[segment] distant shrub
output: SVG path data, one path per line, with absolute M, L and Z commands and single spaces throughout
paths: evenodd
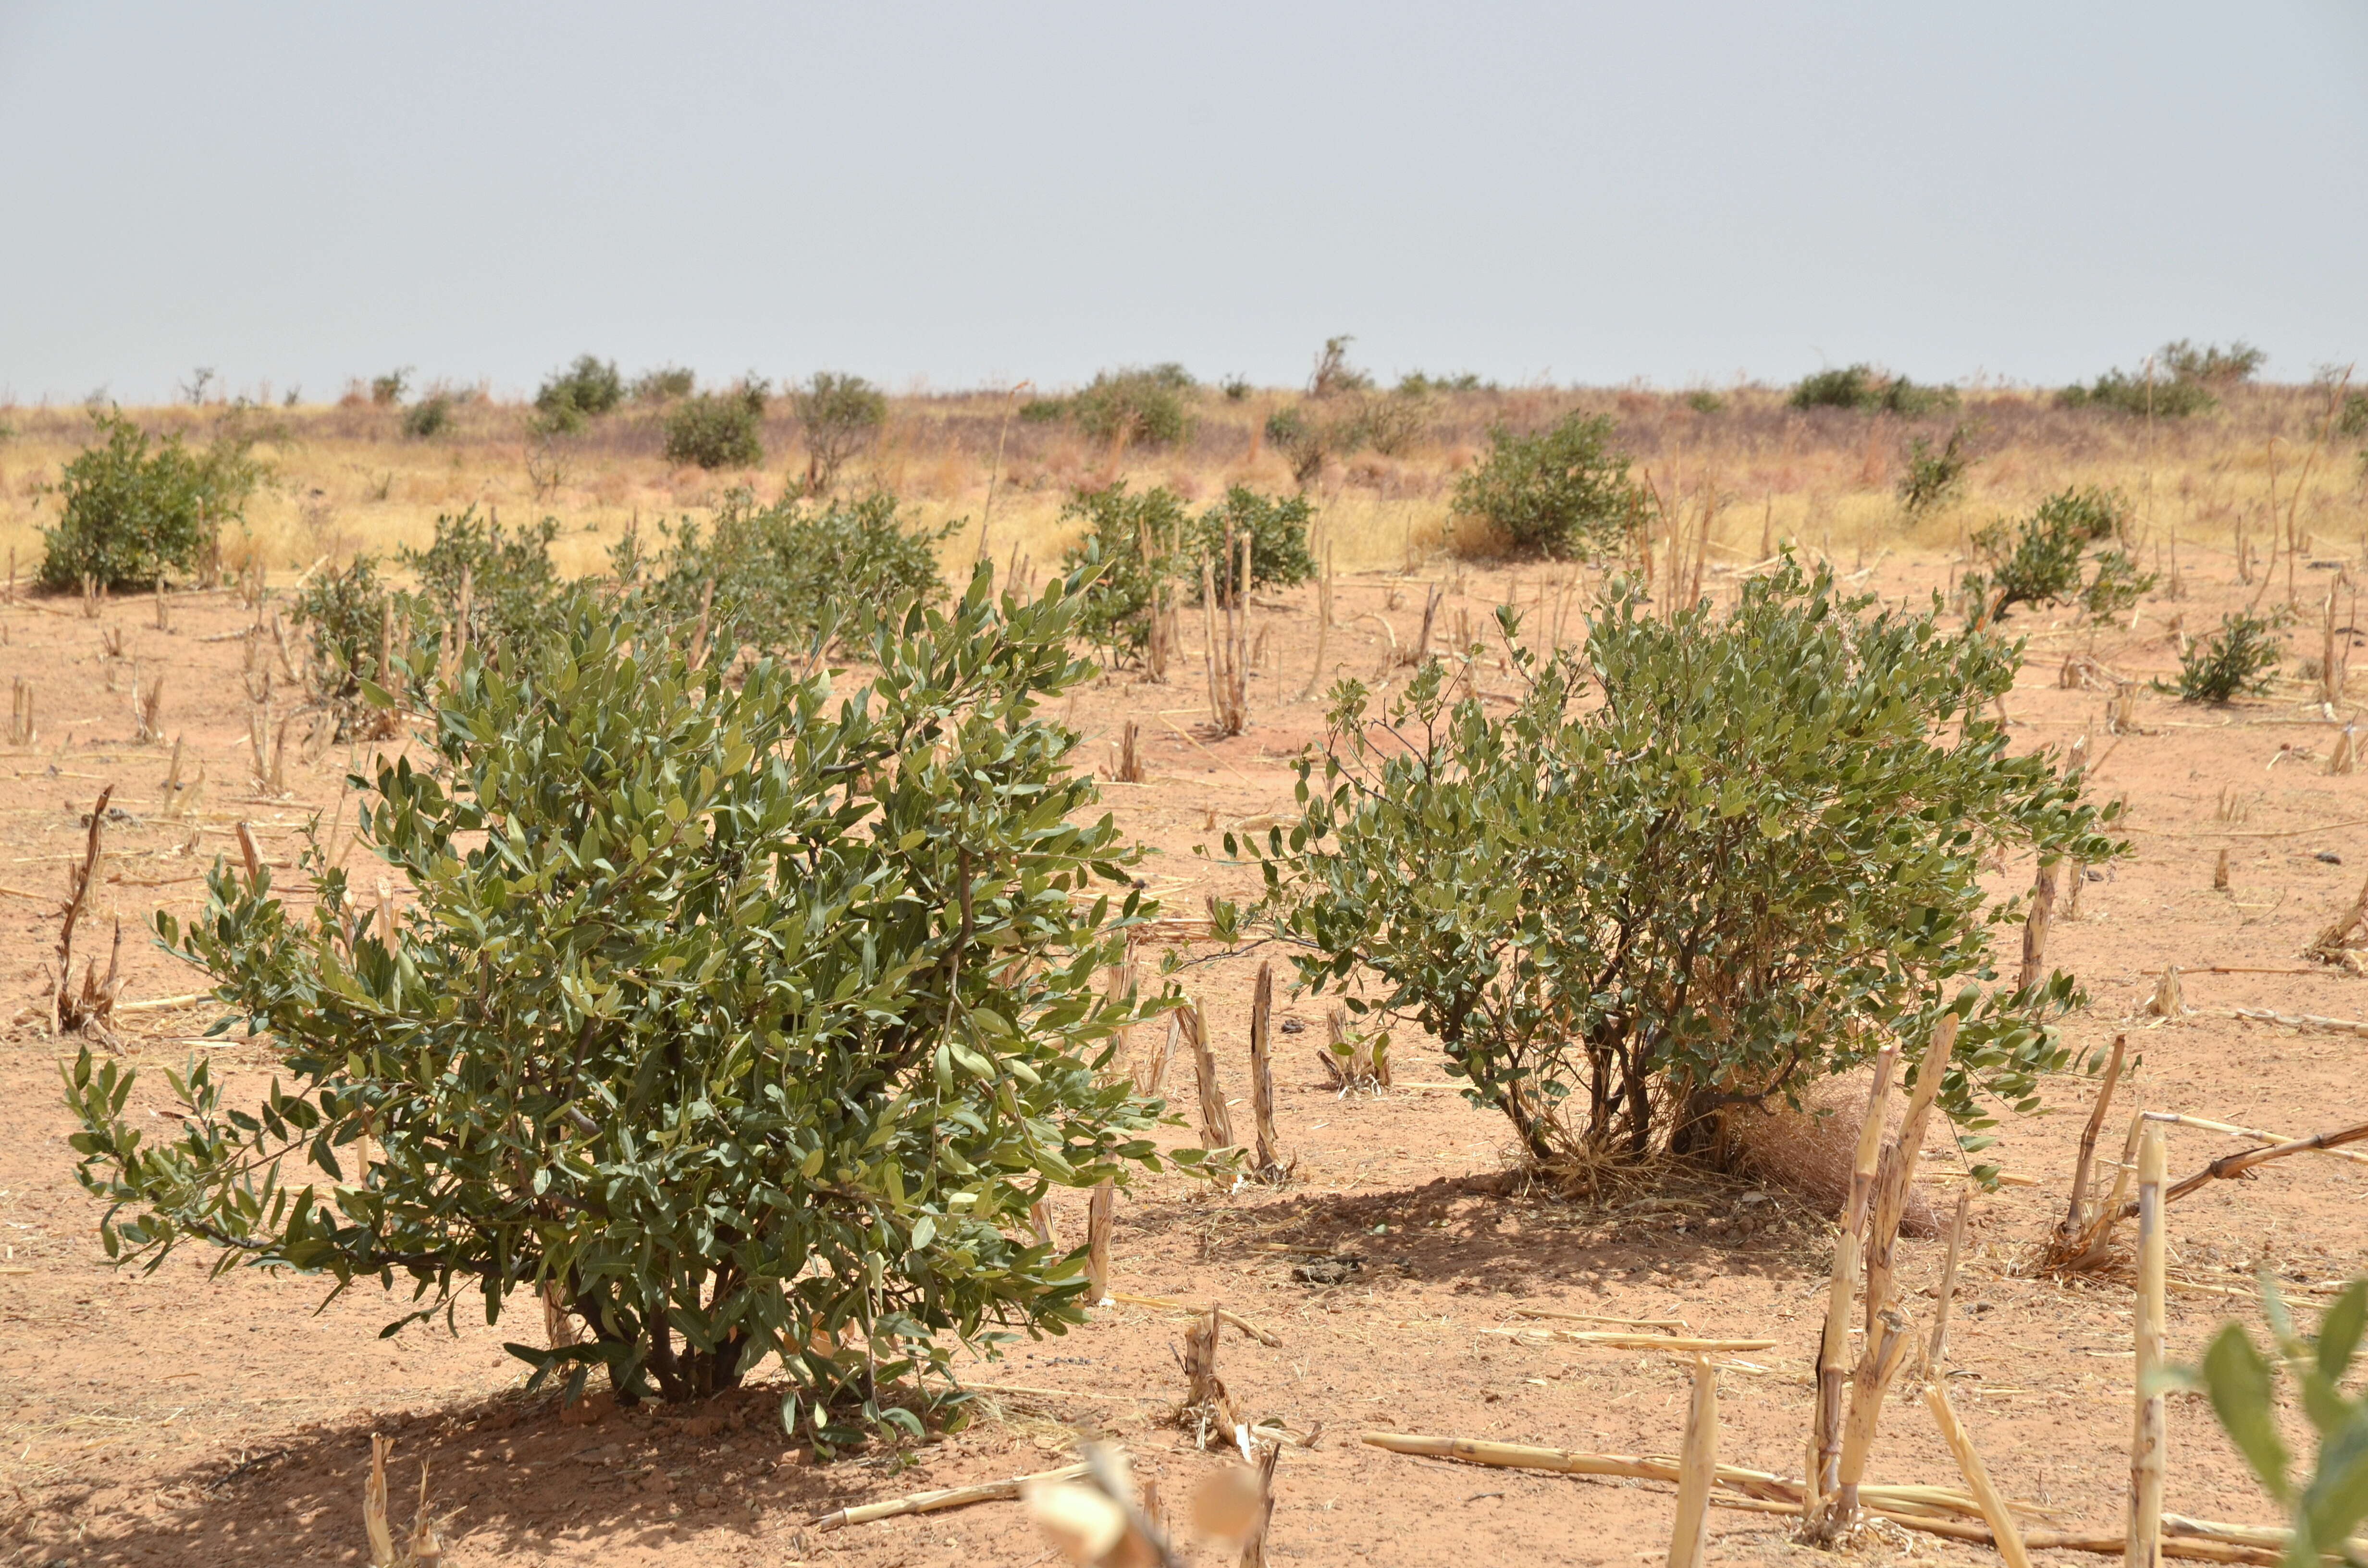
M 1304 495 L 1272 498 L 1238 484 L 1230 487 L 1222 501 L 1199 517 L 1191 531 L 1193 593 L 1197 594 L 1198 559 L 1209 562 L 1220 602 L 1232 602 L 1238 591 L 1240 540 L 1250 540 L 1250 588 L 1297 585 L 1314 575 L 1317 566 L 1308 548 L 1308 528 L 1314 507 Z
M 448 427 L 455 400 L 450 394 L 438 392 L 406 408 L 402 416 L 401 426 L 405 436 L 419 439 L 430 438 L 441 433 Z
M 374 378 L 370 382 L 370 401 L 377 406 L 393 406 L 400 403 L 408 387 L 411 370 L 405 367 Z
M 1719 393 L 1704 389 L 1697 389 L 1687 393 L 1684 400 L 1687 406 L 1695 413 L 1706 415 L 1713 415 L 1723 412 L 1726 405 L 1726 400 Z
M 1252 384 L 1246 377 L 1235 375 L 1227 377 L 1219 382 L 1219 390 L 1226 402 L 1238 403 L 1245 401 L 1253 390 Z
M 245 503 L 268 472 L 251 454 L 253 437 L 230 425 L 201 453 L 188 450 L 177 434 L 153 444 L 135 421 L 113 412 L 94 412 L 92 418 L 100 440 L 66 462 L 52 491 L 61 500 L 57 527 L 40 528 L 46 546 L 38 581 L 44 589 L 71 590 L 89 580 L 108 588 L 153 585 L 212 565 L 222 523 L 242 518 Z
M 663 455 L 671 463 L 694 465 L 709 470 L 757 467 L 764 460 L 758 426 L 765 401 L 761 391 L 746 388 L 726 392 L 697 395 L 680 402 L 666 414 L 664 426 Z
M 577 358 L 571 366 L 548 377 L 539 389 L 534 400 L 535 408 L 546 415 L 564 420 L 570 413 L 587 418 L 601 416 L 614 410 L 623 400 L 626 389 L 614 361 L 603 361 L 587 353 Z
M 1432 375 L 1417 369 L 1402 375 L 1395 391 L 1406 397 L 1421 397 L 1435 394 L 1463 393 L 1495 390 L 1494 383 L 1486 382 L 1474 372 Z
M 1371 375 L 1347 362 L 1347 347 L 1354 337 L 1345 335 L 1327 339 L 1319 354 L 1308 384 L 1308 395 L 1320 400 L 1343 393 L 1368 392 L 1374 386 Z
M 1915 418 L 1958 404 L 1959 395 L 1952 387 L 1920 385 L 1906 378 L 1886 375 L 1863 363 L 1813 373 L 1795 385 L 1788 403 L 1795 409 L 1832 407 L 1868 412 L 1884 412 Z
M 1337 421 L 1338 434 L 1336 445 L 1343 452 L 1369 448 L 1386 456 L 1400 456 L 1411 449 L 1428 429 L 1429 417 L 1426 398 L 1398 392 L 1386 396 L 1365 396 L 1358 399 L 1352 410 Z
M 2031 517 L 2017 522 L 2002 517 L 1975 532 L 1970 542 L 1981 564 L 1962 578 L 1961 588 L 1976 625 L 2005 618 L 2014 606 L 2078 602 L 2089 614 L 2104 618 L 2127 608 L 2156 584 L 2156 575 L 2140 572 L 2124 550 L 2108 549 L 2089 559 L 2088 547 L 2116 536 L 2127 521 L 2126 503 L 2114 492 L 2089 487 L 2061 491 L 2043 501 Z
M 2336 429 L 2339 434 L 2350 437 L 2368 437 L 2368 393 L 2354 392 L 2345 397 L 2336 416 Z
M 1192 427 L 1189 394 L 1196 384 L 1181 366 L 1171 363 L 1147 368 L 1099 372 L 1089 385 L 1068 402 L 1067 411 L 1084 435 L 1099 442 L 1153 447 L 1173 446 L 1184 440 Z
M 2265 617 L 2241 612 L 2224 616 L 2217 632 L 2194 643 L 2183 654 L 2175 690 L 2185 701 L 2225 705 L 2239 695 L 2258 695 L 2267 689 L 2284 652 L 2283 612 Z
M 644 403 L 661 403 L 689 396 L 695 389 L 696 376 L 691 369 L 677 367 L 660 367 L 643 372 L 633 381 L 630 389 L 632 401 Z
M 1281 408 L 1270 413 L 1263 427 L 1264 439 L 1289 463 L 1295 483 L 1304 489 L 1319 474 L 1328 449 L 1324 430 L 1299 407 Z
M 1554 559 L 1591 559 L 1608 553 L 1631 527 L 1644 498 L 1628 476 L 1629 459 L 1611 444 L 1615 428 L 1610 417 L 1573 413 L 1545 431 L 1521 436 L 1500 425 L 1490 430 L 1490 451 L 1458 481 L 1452 507 L 1453 515 L 1483 521 L 1502 533 L 1516 551 Z
M 1961 494 L 1965 475 L 1977 460 L 1964 451 L 1965 427 L 1961 425 L 1952 429 L 1941 447 L 1936 451 L 1924 435 L 1911 437 L 1906 473 L 1896 488 L 1904 509 L 1912 517 L 1954 499 Z
M 2198 346 L 2181 338 L 2158 349 L 2153 374 L 2109 370 L 2086 386 L 2073 385 L 2059 394 L 2058 402 L 2067 407 L 2102 407 L 2135 415 L 2182 418 L 2207 412 L 2217 406 L 2220 392 L 2251 379 L 2267 358 L 2261 350 L 2239 340 L 2226 346 Z
M 2159 362 L 2174 381 L 2214 386 L 2236 385 L 2252 380 L 2267 358 L 2264 350 L 2237 339 L 2226 346 L 2198 345 L 2182 338 L 2167 344 L 2158 352 Z
M 810 457 L 809 488 L 825 492 L 834 486 L 839 471 L 845 462 L 874 440 L 887 421 L 888 406 L 886 396 L 861 376 L 817 371 L 804 387 L 791 394 Z
M 1018 410 L 1018 415 L 1024 423 L 1040 424 L 1057 423 L 1066 417 L 1070 407 L 1067 400 L 1057 398 L 1034 398 L 1022 402 Z

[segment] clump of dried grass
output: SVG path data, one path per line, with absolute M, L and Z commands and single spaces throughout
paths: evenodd
M 1798 1195 L 1823 1213 L 1839 1214 L 1850 1191 L 1855 1142 L 1867 1095 L 1863 1074 L 1831 1080 L 1804 1095 L 1798 1110 L 1776 1101 L 1760 1108 L 1738 1108 L 1728 1114 L 1725 1131 L 1734 1167 Z M 1901 1232 L 1922 1239 L 1941 1234 L 1941 1223 L 1926 1195 L 1911 1186 L 1901 1219 Z M 1884 1134 L 1886 1147 L 1896 1139 L 1896 1115 Z

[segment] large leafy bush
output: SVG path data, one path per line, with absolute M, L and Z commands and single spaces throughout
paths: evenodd
M 1207 563 L 1222 603 L 1238 593 L 1240 541 L 1250 541 L 1249 586 L 1303 583 L 1316 568 L 1307 542 L 1313 506 L 1303 496 L 1274 498 L 1236 484 L 1196 519 L 1179 497 L 1161 485 L 1135 494 L 1121 480 L 1100 489 L 1077 491 L 1062 510 L 1061 522 L 1084 524 L 1086 533 L 1061 557 L 1064 571 L 1096 570 L 1080 625 L 1084 635 L 1111 654 L 1129 654 L 1144 644 L 1155 603 L 1166 592 L 1171 603 L 1200 598 L 1201 566 Z
M 1573 413 L 1544 431 L 1523 435 L 1500 426 L 1490 431 L 1490 451 L 1458 481 L 1452 507 L 1455 515 L 1481 521 L 1501 533 L 1517 551 L 1556 559 L 1591 559 L 1611 552 L 1634 526 L 1644 503 L 1641 491 L 1628 477 L 1629 459 L 1611 445 L 1615 427 L 1609 417 Z
M 589 354 L 579 356 L 569 367 L 548 377 L 538 390 L 533 404 L 552 428 L 570 431 L 581 428 L 586 420 L 610 413 L 623 402 L 627 389 L 614 361 L 603 361 Z
M 65 463 L 53 492 L 61 499 L 59 523 L 40 529 L 46 547 L 38 580 L 45 589 L 76 589 L 87 580 L 107 587 L 148 586 L 206 568 L 215 560 L 222 525 L 242 518 L 245 503 L 267 472 L 250 454 L 252 439 L 233 427 L 226 428 L 201 453 L 189 450 L 177 434 L 154 443 L 135 421 L 109 410 L 92 414 L 99 440 Z
M 1068 412 L 1083 434 L 1099 442 L 1156 448 L 1178 444 L 1189 435 L 1193 422 L 1190 398 L 1196 383 L 1179 364 L 1167 363 L 1147 368 L 1099 371 L 1090 384 L 1067 402 Z
M 555 1298 L 586 1340 L 554 1349 L 512 1346 L 544 1375 L 603 1369 L 625 1396 L 688 1400 L 739 1382 L 769 1358 L 785 1367 L 820 1441 L 849 1436 L 823 1414 L 843 1393 L 878 1421 L 914 1426 L 882 1385 L 946 1364 L 950 1340 L 991 1344 L 1015 1331 L 1060 1331 L 1080 1316 L 1081 1263 L 1033 1240 L 1025 1215 L 1050 1185 L 1089 1186 L 1154 1156 L 1142 1133 L 1156 1111 L 1106 1068 L 1113 1029 L 1141 1014 L 1099 981 L 1150 908 L 1126 882 L 1130 855 L 1109 818 L 1077 823 L 1093 786 L 1063 766 L 1075 735 L 1042 716 L 1041 704 L 1090 672 L 1068 652 L 1076 598 L 993 602 L 984 572 L 950 613 L 914 608 L 876 619 L 860 642 L 870 677 L 851 688 L 768 660 L 736 674 L 692 669 L 670 629 L 574 593 L 532 653 L 466 661 L 435 717 L 430 767 L 386 763 L 369 784 L 358 840 L 416 891 L 386 940 L 337 860 L 309 853 L 298 899 L 218 865 L 203 916 L 157 929 L 274 1051 L 279 1077 L 243 1107 L 204 1061 L 169 1081 L 178 1108 L 165 1137 L 131 1097 L 136 1070 L 84 1051 L 67 1073 L 85 1184 L 109 1205 L 102 1233 L 110 1256 L 155 1264 L 183 1241 L 221 1248 L 218 1267 L 289 1267 L 335 1282 L 410 1280 L 416 1321 L 477 1298 L 490 1323 L 521 1292 Z
M 887 420 L 888 407 L 886 396 L 860 375 L 817 372 L 792 397 L 810 457 L 809 488 L 818 491 L 829 491 L 846 462 L 875 439 Z
M 1342 989 L 1349 1008 L 1408 1017 L 1437 1036 L 1472 1099 L 1507 1113 L 1530 1155 L 1546 1161 L 1705 1149 L 1725 1107 L 1787 1096 L 1866 1059 L 1886 1031 L 1927 1029 L 1944 1004 L 1967 1010 L 1943 1101 L 1962 1125 L 1984 1120 L 1978 1093 L 2030 1106 L 2037 1077 L 2066 1059 L 2040 1019 L 2071 996 L 2068 976 L 1975 1003 L 1957 989 L 1988 978 L 1990 928 L 2011 912 L 1985 896 L 1981 860 L 2002 847 L 2100 863 L 2123 849 L 2098 832 L 2106 817 L 2042 756 L 2014 756 L 1987 706 L 2010 686 L 2019 653 L 1979 631 L 1944 631 L 1938 611 L 1881 610 L 1788 561 L 1723 613 L 1704 602 L 1658 619 L 1621 583 L 1593 616 L 1583 646 L 1549 658 L 1518 646 L 1518 619 L 1502 616 L 1523 689 L 1510 710 L 1494 710 L 1432 663 L 1381 713 L 1356 682 L 1340 687 L 1326 757 L 1302 765 L 1303 821 L 1264 844 L 1269 903 L 1310 987 Z

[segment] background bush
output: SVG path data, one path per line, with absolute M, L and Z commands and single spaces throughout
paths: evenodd
M 1918 385 L 1907 378 L 1886 375 L 1863 363 L 1813 373 L 1796 384 L 1788 401 L 1796 409 L 1835 407 L 1867 412 L 1884 412 L 1914 418 L 1957 405 L 1960 397 L 1952 387 Z
M 825 492 L 833 487 L 842 465 L 874 441 L 887 422 L 887 397 L 861 376 L 817 371 L 803 388 L 791 394 L 810 457 L 809 489 Z
M 428 439 L 441 433 L 448 427 L 455 400 L 449 393 L 438 392 L 413 404 L 404 410 L 400 423 L 404 436 L 418 439 Z
M 1516 551 L 1554 559 L 1596 559 L 1612 551 L 1633 528 L 1645 502 L 1641 491 L 1628 479 L 1629 459 L 1611 445 L 1614 428 L 1610 417 L 1573 413 L 1547 430 L 1521 436 L 1500 425 L 1490 431 L 1490 450 L 1457 482 L 1452 510 L 1455 516 L 1482 521 L 1503 534 Z
M 601 416 L 616 409 L 625 397 L 625 386 L 614 361 L 603 361 L 589 354 L 577 357 L 571 366 L 548 377 L 536 392 L 534 406 L 558 428 L 577 429 L 585 419 Z
M 1192 422 L 1190 396 L 1196 383 L 1179 364 L 1167 363 L 1147 368 L 1099 372 L 1091 383 L 1067 402 L 1067 411 L 1083 435 L 1098 442 L 1156 448 L 1178 445 L 1189 436 Z
M 203 452 L 191 452 L 177 434 L 153 443 L 136 422 L 118 413 L 95 411 L 92 416 L 98 440 L 67 461 L 49 492 L 60 500 L 59 522 L 40 528 L 45 547 L 38 581 L 47 590 L 73 590 L 90 580 L 106 588 L 146 587 L 212 568 L 216 559 L 222 523 L 243 519 L 245 503 L 268 472 L 252 455 L 252 438 L 233 424 L 225 425 Z
M 2124 549 L 2112 548 L 2086 556 L 2090 545 L 2118 537 L 2128 518 L 2127 502 L 2116 493 L 2092 486 L 2066 489 L 2044 499 L 2030 517 L 2018 522 L 2001 517 L 1974 532 L 1970 543 L 1980 564 L 1961 579 L 1960 589 L 1977 625 L 2005 618 L 2014 606 L 2078 602 L 2092 616 L 2106 617 L 2129 608 L 2156 585 L 2156 574 L 2141 572 Z
M 1305 581 L 1316 573 L 1316 563 L 1309 551 L 1308 531 L 1314 507 L 1304 495 L 1272 498 L 1238 484 L 1229 487 L 1224 498 L 1197 518 L 1190 534 L 1192 596 L 1198 597 L 1198 561 L 1208 560 L 1220 603 L 1230 603 L 1238 594 L 1240 540 L 1250 540 L 1250 587 L 1290 586 Z
M 660 367 L 646 371 L 634 379 L 630 390 L 632 398 L 636 402 L 646 403 L 663 403 L 690 395 L 695 389 L 696 378 L 692 370 L 678 367 Z
M 1094 786 L 1063 764 L 1076 736 L 1039 714 L 1089 668 L 1068 653 L 1075 598 L 995 606 L 983 572 L 955 611 L 877 623 L 860 640 L 872 679 L 850 693 L 768 660 L 734 679 L 688 667 L 677 639 L 572 592 L 543 642 L 471 661 L 435 715 L 431 759 L 381 765 L 367 796 L 359 841 L 418 891 L 386 943 L 340 867 L 312 849 L 294 902 L 216 865 L 206 911 L 186 927 L 160 914 L 159 937 L 214 978 L 220 996 L 277 1056 L 276 1079 L 242 1106 L 203 1061 L 171 1085 L 183 1107 L 168 1136 L 126 1108 L 137 1070 L 83 1052 L 69 1074 L 84 1183 L 110 1205 L 102 1235 L 110 1256 L 160 1259 L 185 1241 L 223 1248 L 223 1267 L 288 1267 L 334 1283 L 406 1278 L 412 1322 L 472 1307 L 494 1323 L 522 1292 L 539 1330 L 546 1287 L 587 1339 L 566 1349 L 512 1344 L 541 1379 L 603 1370 L 625 1398 L 700 1399 L 778 1360 L 794 1385 L 782 1415 L 825 1447 L 879 1429 L 921 1430 L 892 1385 L 948 1368 L 952 1346 L 1062 1330 L 1081 1318 L 1082 1261 L 1035 1242 L 1026 1214 L 1051 1186 L 1088 1186 L 1154 1160 L 1151 1104 L 1104 1076 L 1113 1028 L 1142 1015 L 1101 983 L 1150 907 L 1125 881 L 1132 856 L 1107 818 L 1079 826 Z
M 2157 354 L 2154 374 L 2110 369 L 2088 386 L 2073 385 L 2059 394 L 2058 402 L 2068 407 L 2100 407 L 2132 415 L 2182 418 L 2207 412 L 2218 405 L 2220 393 L 2252 378 L 2266 358 L 2262 351 L 2239 340 L 2226 346 L 2198 346 L 2183 339 L 2166 344 Z
M 1162 485 L 1136 493 L 1122 479 L 1100 489 L 1077 491 L 1063 507 L 1060 524 L 1084 524 L 1085 537 L 1064 551 L 1061 567 L 1070 574 L 1094 569 L 1078 619 L 1078 631 L 1109 656 L 1131 655 L 1144 645 L 1156 594 L 1178 579 L 1192 551 L 1190 518 L 1181 499 Z
M 1990 979 L 1991 926 L 2016 913 L 1983 892 L 1983 859 L 2003 849 L 2104 862 L 2126 849 L 2098 832 L 2107 818 L 2041 755 L 2014 756 L 1987 706 L 2012 685 L 2018 654 L 1994 638 L 1840 594 L 1828 570 L 1808 577 L 1789 559 L 1728 609 L 1647 607 L 1622 583 L 1591 618 L 1584 646 L 1550 658 L 1517 647 L 1522 694 L 1508 712 L 1464 696 L 1435 659 L 1380 713 L 1356 682 L 1344 685 L 1323 761 L 1302 764 L 1303 820 L 1266 836 L 1267 909 L 1296 945 L 1302 983 L 1338 990 L 1350 1011 L 1407 1017 L 1436 1035 L 1472 1099 L 1508 1115 L 1531 1157 L 1548 1163 L 1705 1152 L 1724 1108 L 1782 1097 L 1861 1062 L 1892 1032 L 1920 1039 L 1946 1005 L 1966 1013 L 1943 1102 L 1962 1126 L 1983 1124 L 1982 1096 L 2030 1109 L 2038 1079 L 2068 1056 L 2040 1024 L 2073 994 L 2068 976 L 1979 1004 L 1958 987 Z M 1517 644 L 1518 617 L 1499 615 Z
M 459 610 L 463 581 L 469 585 L 468 642 L 475 648 L 529 647 L 547 632 L 547 617 L 562 588 L 548 553 L 561 524 L 548 516 L 528 528 L 507 531 L 496 517 L 480 515 L 472 506 L 460 514 L 438 514 L 430 545 L 423 551 L 405 546 L 397 551 L 398 563 L 416 575 L 416 588 L 394 597 L 395 609 L 410 628 L 414 646 L 438 645 Z M 369 630 L 375 641 L 375 619 Z
M 1965 427 L 1962 425 L 1953 427 L 1942 446 L 1935 450 L 1927 436 L 1911 437 L 1905 472 L 1896 489 L 1904 510 L 1912 517 L 1958 498 L 1966 475 L 1975 460 L 1964 450 Z
M 665 417 L 663 454 L 667 461 L 712 470 L 758 467 L 764 460 L 758 427 L 765 402 L 762 388 L 753 385 L 727 392 L 692 396 L 675 405 Z

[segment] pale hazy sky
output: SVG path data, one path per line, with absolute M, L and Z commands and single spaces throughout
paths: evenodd
M 2368 352 L 2368 7 L 2359 0 L 2260 0 L 2254 4 L 1419 4 L 974 5 L 0 4 L 0 394 L 162 398 L 195 367 L 317 395 L 390 367 L 516 392 L 586 348 L 634 369 L 677 360 L 713 377 L 851 369 L 893 385 L 1079 381 L 1102 365 L 1178 359 L 1198 374 L 1298 381 L 1323 336 L 1353 332 L 1360 364 L 1564 381 L 1788 380 L 1822 363 L 1870 359 L 1917 377 L 2063 381 L 2138 359 L 2167 337 L 2254 340 L 2283 380 Z

